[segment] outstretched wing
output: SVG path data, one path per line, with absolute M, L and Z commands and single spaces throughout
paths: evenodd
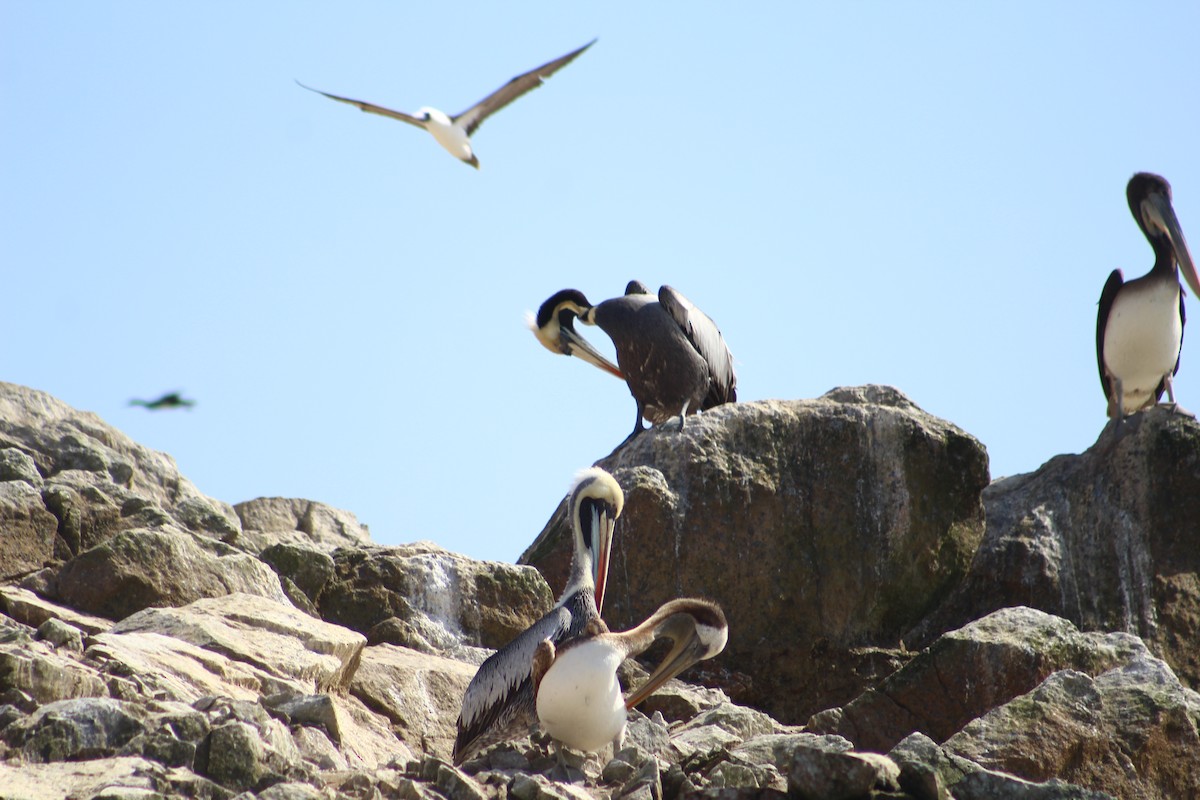
M 411 115 L 362 101 L 335 95 L 318 90 L 296 81 L 299 86 L 313 92 L 317 93 L 334 100 L 354 106 L 365 112 L 376 114 L 398 120 L 415 126 L 424 129 L 423 121 Z
M 658 292 L 659 302 L 679 326 L 708 365 L 711 378 L 710 390 L 702 405 L 703 410 L 725 403 L 736 401 L 736 377 L 733 365 L 733 358 L 716 323 L 671 286 L 663 285 Z
M 460 764 L 488 745 L 526 734 L 536 720 L 536 709 L 532 681 L 533 659 L 539 645 L 547 639 L 556 644 L 569 634 L 573 616 L 570 610 L 561 606 L 557 606 L 504 647 L 485 660 L 466 690 L 457 724 L 457 734 L 453 757 L 454 764 Z
M 462 125 L 468 136 L 473 135 L 487 117 L 505 107 L 519 97 L 541 85 L 546 78 L 568 64 L 596 42 L 595 38 L 591 42 L 563 56 L 513 78 L 506 84 L 465 111 L 453 117 L 452 121 Z

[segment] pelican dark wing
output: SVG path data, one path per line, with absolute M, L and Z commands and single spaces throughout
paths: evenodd
M 488 745 L 527 735 L 536 718 L 531 670 L 533 656 L 543 639 L 558 644 L 567 638 L 571 629 L 572 613 L 568 608 L 560 607 L 553 610 L 507 645 L 484 661 L 464 696 L 458 723 L 454 754 L 454 763 L 460 763 Z
M 736 401 L 736 377 L 733 366 L 733 358 L 716 323 L 680 293 L 669 286 L 663 285 L 658 294 L 660 303 L 680 327 L 708 365 L 711 379 L 710 389 L 702 405 L 705 410 L 724 403 Z
M 423 121 L 411 115 L 366 102 L 332 94 L 315 89 L 296 81 L 301 87 L 319 94 L 331 99 L 354 106 L 365 112 L 376 114 L 398 120 L 423 129 L 427 128 Z
M 519 97 L 540 86 L 544 80 L 569 63 L 595 43 L 596 38 L 583 46 L 569 53 L 513 78 L 503 86 L 460 114 L 451 117 L 452 121 L 464 128 L 468 136 L 473 135 L 487 117 L 505 107 Z

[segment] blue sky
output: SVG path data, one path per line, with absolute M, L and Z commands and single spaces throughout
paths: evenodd
M 607 454 L 631 429 L 634 405 L 624 385 L 580 361 L 551 356 L 525 328 L 522 316 L 559 288 L 578 287 L 595 302 L 620 293 L 628 279 L 675 286 L 719 323 L 737 360 L 741 399 L 816 397 L 839 384 L 890 383 L 987 444 L 994 476 L 1031 471 L 1055 454 L 1086 450 L 1106 422 L 1094 354 L 1095 303 L 1111 268 L 1142 275 L 1154 258 L 1127 210 L 1123 187 L 1134 171 L 1158 171 L 1171 181 L 1183 230 L 1200 242 L 1200 54 L 1185 35 L 1200 29 L 1197 3 L 1080 4 L 710 3 L 467 4 L 167 3 L 0 3 L 0 261 L 4 274 L 0 378 L 44 390 L 172 456 L 203 492 L 229 502 L 274 495 L 307 497 L 355 512 L 381 544 L 427 539 L 476 557 L 512 560 L 533 540 L 578 469 Z M 307 93 L 294 82 L 412 112 L 426 104 L 457 114 L 513 76 L 596 38 L 598 43 L 544 86 L 488 120 L 474 138 L 481 172 L 458 163 L 423 132 Z M 1200 346 L 1192 330 L 1176 385 L 1182 404 L 1200 410 Z M 191 412 L 149 414 L 126 403 L 176 388 L 199 401 Z

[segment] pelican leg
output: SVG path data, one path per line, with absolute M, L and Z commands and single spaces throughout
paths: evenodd
M 1176 414 L 1190 418 L 1195 418 L 1195 414 L 1185 409 L 1176 402 L 1173 391 L 1173 375 L 1169 374 L 1164 376 L 1165 390 L 1170 401 L 1165 406 L 1171 413 Z
M 637 402 L 637 416 L 634 429 L 618 446 L 618 448 L 628 443 L 645 430 L 643 419 L 644 409 L 642 402 Z
M 1123 418 L 1123 385 L 1121 379 L 1110 375 L 1111 394 L 1109 400 L 1108 416 L 1119 423 Z
M 680 412 L 680 421 L 678 429 L 679 433 L 683 431 L 688 407 L 691 401 L 686 401 L 683 406 Z

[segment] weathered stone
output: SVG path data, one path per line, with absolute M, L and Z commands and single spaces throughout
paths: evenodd
M 983 715 L 946 741 L 943 749 L 992 769 L 1010 773 L 1031 781 L 1046 781 L 1055 778 L 1124 797 L 1157 798 L 1200 797 L 1200 695 L 1182 686 L 1165 662 L 1143 654 L 1128 663 L 1093 677 L 1070 669 L 1054 673 L 1033 690 Z
M 847 752 L 853 749 L 853 745 L 848 741 L 838 736 L 824 736 L 808 733 L 787 733 L 758 735 L 746 740 L 731 751 L 731 755 L 743 761 L 755 764 L 774 766 L 781 774 L 787 774 L 791 767 L 796 749 L 801 746 L 814 747 L 829 752 Z
M 43 763 L 101 758 L 114 755 L 131 739 L 145 731 L 139 714 L 133 705 L 106 698 L 83 698 L 57 701 L 44 705 L 28 717 L 8 726 L 0 734 L 7 743 L 19 751 L 24 759 Z
M 222 597 L 198 600 L 182 608 L 150 608 L 126 618 L 112 629 L 110 636 L 131 633 L 156 633 L 178 639 L 246 663 L 281 678 L 308 684 L 318 691 L 345 687 L 352 678 L 366 640 L 352 631 L 311 618 L 292 606 L 252 594 L 237 593 Z
M 291 782 L 282 782 L 271 786 L 257 794 L 257 800 L 325 800 L 326 795 L 308 784 Z
M 10 579 L 40 568 L 53 558 L 55 539 L 58 524 L 56 518 L 45 508 L 39 491 L 27 482 L 21 481 L 0 482 L 0 579 Z
M 74 762 L 0 764 L 0 797 L 16 800 L 73 800 L 77 798 L 97 798 L 103 792 L 115 789 L 136 790 L 155 792 L 170 786 L 166 768 L 154 762 L 134 757 L 118 757 Z M 228 800 L 229 794 L 218 790 L 217 794 L 170 795 L 173 796 L 211 797 L 215 800 Z
M 423 654 L 389 645 L 379 645 L 364 649 L 358 669 L 350 685 L 350 692 L 369 707 L 385 715 L 393 724 L 396 734 L 415 752 L 423 752 L 450 759 L 457 730 L 455 726 L 463 695 L 476 670 L 474 666 L 442 657 Z
M 75 608 L 116 619 L 122 619 L 145 608 L 160 606 L 181 606 L 203 598 L 216 597 L 239 592 L 258 595 L 290 605 L 275 573 L 267 566 L 253 557 L 222 544 L 175 528 L 155 530 L 141 529 L 124 531 L 65 564 L 58 575 L 58 593 L 61 600 Z
M 840 734 L 866 750 L 886 751 L 914 730 L 922 732 L 939 741 L 945 740 L 971 720 L 1014 697 L 1029 691 L 1055 670 L 1071 667 L 1094 675 L 1147 652 L 1141 641 L 1127 634 L 1080 633 L 1070 622 L 1033 609 L 1021 607 L 1002 609 L 939 638 L 927 651 L 831 716 L 818 715 L 809 720 L 808 730 Z
M 74 610 L 47 600 L 26 589 L 13 586 L 2 586 L 0 590 L 0 609 L 9 617 L 36 629 L 50 619 L 58 619 L 87 634 L 95 634 L 108 630 L 113 625 L 112 621 L 101 617 L 79 613 Z
M 43 479 L 37 469 L 36 463 L 30 455 L 17 447 L 2 447 L 0 451 L 0 482 L 15 481 L 23 481 L 36 488 L 40 488 L 43 483 Z
M 39 638 L 57 647 L 77 652 L 82 652 L 83 648 L 81 632 L 76 628 L 58 619 L 50 619 L 41 624 L 37 630 Z
M 951 800 L 949 787 L 956 785 L 964 776 L 981 768 L 973 762 L 947 753 L 935 742 L 923 733 L 913 733 L 895 746 L 887 755 L 900 767 L 899 782 L 901 788 L 921 800 Z
M 106 681 L 94 668 L 81 664 L 66 654 L 58 653 L 46 643 L 16 640 L 0 644 L 0 690 L 18 690 L 26 693 L 41 704 L 74 698 L 107 696 Z
M 38 473 L 48 485 L 53 485 L 62 473 L 73 471 L 93 473 L 97 479 L 94 485 L 116 497 L 138 498 L 160 509 L 180 525 L 218 537 L 226 537 L 237 532 L 241 525 L 231 506 L 203 496 L 179 471 L 170 457 L 137 444 L 92 413 L 78 411 L 43 392 L 0 381 L 0 448 L 18 448 L 34 461 Z M 122 509 L 122 515 L 137 513 L 130 509 Z
M 1116 800 L 1115 796 L 1105 792 L 1093 790 L 1056 780 L 1038 783 L 1026 781 L 1011 775 L 985 770 L 981 770 L 967 775 L 954 787 L 954 800 Z
M 796 747 L 788 780 L 788 791 L 792 795 L 811 800 L 851 800 L 867 796 L 875 790 L 891 791 L 899 788 L 898 780 L 900 771 L 897 765 L 885 756 L 872 753 L 843 752 L 805 745 Z
M 329 554 L 311 545 L 288 543 L 277 543 L 267 547 L 259 553 L 259 558 L 270 566 L 282 577 L 290 579 L 315 607 L 319 607 L 322 593 L 334 576 L 335 572 L 333 559 Z
M 906 638 L 907 643 L 923 647 L 941 633 L 1004 606 L 1026 605 L 1066 618 L 1084 630 L 1124 631 L 1136 634 L 1165 659 L 1188 685 L 1200 688 L 1200 651 L 1194 645 L 1200 630 L 1200 547 L 1196 546 L 1196 520 L 1200 518 L 1200 421 L 1157 408 L 1125 420 L 1116 434 L 1110 424 L 1085 454 L 1055 456 L 1037 471 L 997 481 L 984 492 L 988 531 L 964 582 L 943 605 Z
M 891 387 L 869 386 L 835 390 L 814 401 L 764 401 L 722 406 L 693 419 L 681 434 L 667 425 L 641 435 L 599 462 L 621 482 L 626 502 L 613 547 L 612 570 L 623 578 L 610 583 L 605 603 L 605 619 L 615 628 L 629 627 L 648 617 L 661 603 L 681 595 L 700 595 L 719 601 L 733 625 L 725 652 L 705 669 L 732 668 L 753 678 L 743 697 L 726 688 L 735 699 L 761 707 L 785 722 L 804 720 L 817 710 L 849 701 L 867 684 L 862 674 L 837 668 L 864 644 L 891 647 L 960 581 L 983 534 L 984 518 L 980 492 L 987 482 L 987 456 L 980 443 L 950 424 L 926 414 Z M 570 556 L 569 524 L 562 504 L 520 561 L 540 567 L 554 588 L 562 586 Z
M 319 606 L 323 618 L 365 633 L 381 621 L 397 617 L 413 626 L 426 642 L 446 652 L 464 644 L 492 648 L 502 647 L 548 611 L 554 602 L 548 587 L 535 570 L 496 562 L 478 562 L 447 551 L 431 543 L 421 542 L 410 545 L 337 550 L 333 555 L 337 577 L 326 587 Z
M 256 553 L 276 544 L 293 544 L 305 549 L 315 548 L 321 551 L 331 551 L 339 547 L 357 547 L 372 544 L 367 526 L 361 524 L 352 513 L 309 500 L 289 498 L 272 497 L 256 499 L 236 504 L 233 508 L 241 522 L 242 532 L 239 542 L 246 544 Z

